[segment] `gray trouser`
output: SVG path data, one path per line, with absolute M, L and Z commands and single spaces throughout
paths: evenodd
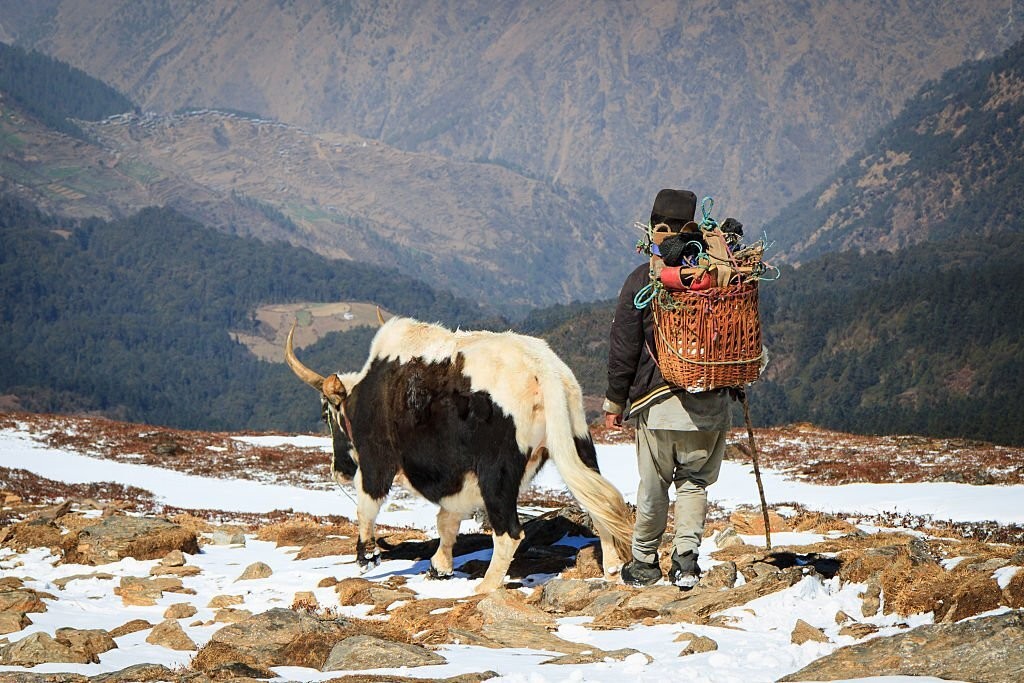
M 674 482 L 676 491 L 674 548 L 679 555 L 691 550 L 696 552 L 702 539 L 707 505 L 706 487 L 714 483 L 718 478 L 726 443 L 727 431 L 700 431 L 652 430 L 647 428 L 645 414 L 638 417 L 636 434 L 638 463 L 640 479 L 637 495 L 637 518 L 633 536 L 632 551 L 635 558 L 648 563 L 657 562 L 657 552 L 662 536 L 666 530 L 669 499 L 667 487 Z

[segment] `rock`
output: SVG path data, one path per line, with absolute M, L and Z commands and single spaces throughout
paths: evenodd
M 1003 614 L 972 619 L 952 624 L 925 625 L 894 636 L 873 638 L 865 642 L 843 647 L 813 662 L 799 671 L 784 677 L 782 681 L 825 681 L 862 677 L 866 671 L 875 676 L 924 676 L 979 683 L 1018 683 L 1024 679 L 1024 612 L 1009 612 Z
M 881 608 L 881 594 L 882 590 L 880 584 L 876 581 L 870 581 L 865 590 L 861 595 L 862 601 L 861 611 L 863 617 L 867 618 L 877 615 Z
M 5 591 L 17 589 L 24 587 L 24 582 L 20 578 L 12 576 L 6 576 L 1 578 L 0 579 L 0 591 Z
M 67 643 L 59 641 L 44 632 L 35 632 L 21 639 L 0 648 L 0 664 L 30 667 L 45 663 L 69 663 L 88 664 L 92 660 L 84 653 L 74 651 Z
M 89 683 L 141 683 L 171 681 L 176 680 L 176 674 L 163 665 L 143 663 L 131 666 L 117 671 L 98 674 L 89 678 Z
M 334 645 L 321 669 L 322 671 L 361 670 L 380 668 L 397 668 L 447 664 L 447 659 L 420 646 L 390 641 L 367 635 L 351 636 Z
M 0 635 L 8 634 L 17 632 L 32 624 L 32 621 L 23 612 L 9 611 L 4 612 L 0 612 Z
M 241 683 L 250 679 L 268 679 L 277 678 L 277 674 L 270 670 L 237 662 L 215 667 L 205 672 L 207 677 L 213 681 L 228 681 Z
M 153 627 L 152 631 L 146 638 L 146 642 L 179 651 L 189 651 L 198 649 L 195 643 L 186 633 L 176 619 L 168 619 Z
M 180 549 L 175 549 L 170 552 L 160 560 L 159 564 L 164 567 L 180 567 L 185 565 L 185 559 L 184 554 Z
M 600 580 L 565 579 L 553 578 L 543 585 L 538 606 L 545 611 L 559 613 L 575 612 L 583 609 L 596 598 L 598 594 L 608 589 L 609 585 L 607 581 Z
M 150 569 L 149 574 L 152 576 L 171 576 L 180 578 L 185 577 L 194 576 L 201 573 L 201 568 L 194 566 L 174 566 L 170 567 L 166 566 L 156 565 Z
M 114 575 L 103 572 L 93 572 L 86 574 L 77 574 L 69 576 L 57 578 L 53 582 L 60 590 L 65 590 L 67 585 L 73 581 L 80 580 L 88 580 L 92 579 L 101 580 L 111 580 L 115 578 Z
M 235 623 L 246 620 L 252 616 L 252 611 L 227 607 L 219 609 L 215 614 L 213 621 L 217 623 Z
M 730 523 L 737 533 L 743 535 L 764 535 L 765 531 L 764 517 L 762 511 L 752 512 L 735 511 L 731 514 L 729 519 Z M 768 514 L 770 530 L 774 532 L 790 531 L 792 527 L 780 515 L 769 509 Z
M 706 636 L 700 636 L 690 635 L 690 643 L 677 655 L 681 657 L 697 654 L 714 651 L 718 650 L 718 645 L 716 641 Z M 676 638 L 677 641 L 682 638 Z
M 791 634 L 791 642 L 797 645 L 801 645 L 807 642 L 816 642 L 825 643 L 830 642 L 826 634 L 819 629 L 798 618 Z
M 189 603 L 176 603 L 169 606 L 163 615 L 165 619 L 181 619 L 193 616 L 197 613 L 197 608 Z
M 592 544 L 584 547 L 579 550 L 576 556 L 576 563 L 573 572 L 577 578 L 585 579 L 592 578 L 602 578 L 604 574 L 599 557 L 600 553 L 600 546 Z
M 30 589 L 14 589 L 0 592 L 0 612 L 35 613 L 40 613 L 48 611 L 46 605 L 41 598 L 41 594 L 34 590 Z
M 118 647 L 107 631 L 100 629 L 78 629 L 65 627 L 57 629 L 54 636 L 58 642 L 68 645 L 72 651 L 82 654 L 90 663 L 99 663 L 99 654 Z
M 647 664 L 654 660 L 651 656 L 631 648 L 623 648 L 611 651 L 596 649 L 586 650 L 576 653 L 568 654 L 542 661 L 541 664 L 564 665 L 589 664 L 610 661 L 622 661 L 635 655 L 645 659 Z
M 840 625 L 844 624 L 848 622 L 854 621 L 854 619 L 847 614 L 841 610 L 837 610 L 835 617 L 835 623 Z
M 185 593 L 194 594 L 194 590 L 184 588 L 180 579 L 168 577 L 160 577 L 150 578 L 125 576 L 121 578 L 120 586 L 114 589 L 114 594 L 119 595 L 125 606 L 154 606 L 157 600 L 162 597 L 164 592 Z
M 249 565 L 235 581 L 250 580 L 268 578 L 273 575 L 273 571 L 270 566 L 262 562 L 256 562 Z
M 852 637 L 859 640 L 878 631 L 878 627 L 867 623 L 859 623 L 855 622 L 842 626 L 839 631 L 839 635 Z
M 656 617 L 664 606 L 679 599 L 684 593 L 677 587 L 673 585 L 657 585 L 650 587 L 644 588 L 631 595 L 619 608 L 635 620 L 642 619 L 646 617 Z
M 322 588 L 335 586 L 338 584 L 338 580 L 334 577 L 325 577 L 318 582 L 317 587 Z
M 710 540 L 718 549 L 745 546 L 747 545 L 738 534 L 735 528 L 730 526 L 713 534 Z
M 476 609 L 483 619 L 484 623 L 505 622 L 526 622 L 543 626 L 555 626 L 554 618 L 545 612 L 527 603 L 523 594 L 518 591 L 499 588 L 480 600 Z
M 99 524 L 83 528 L 78 534 L 76 546 L 68 551 L 64 561 L 93 565 L 110 563 L 129 557 L 139 560 L 160 559 L 173 550 L 194 554 L 200 552 L 195 533 L 161 518 L 112 516 L 102 520 Z
M 246 541 L 245 536 L 243 532 L 235 530 L 228 530 L 220 529 L 213 532 L 208 541 L 213 545 L 233 545 L 246 546 Z
M 244 603 L 244 597 L 240 595 L 217 595 L 212 598 L 206 606 L 210 608 L 222 608 Z
M 199 652 L 192 662 L 192 668 L 204 671 L 226 664 L 241 663 L 260 668 L 280 666 L 297 666 L 321 669 L 334 645 L 351 634 L 345 630 L 351 626 L 346 619 L 322 620 L 308 614 L 280 608 L 275 608 L 221 628 Z
M 686 622 L 704 625 L 712 614 L 728 608 L 743 605 L 752 600 L 784 589 L 794 585 L 803 578 L 802 571 L 796 567 L 791 567 L 777 573 L 765 576 L 738 587 L 727 590 L 703 590 L 698 587 L 681 598 L 662 606 L 659 613 L 661 622 Z
M 701 578 L 699 584 L 702 587 L 716 589 L 727 589 L 732 588 L 735 584 L 738 576 L 737 567 L 735 563 L 731 561 L 725 561 L 711 567 Z
M 146 620 L 140 619 L 134 619 L 110 631 L 109 634 L 111 637 L 116 638 L 146 629 L 152 628 L 152 624 Z

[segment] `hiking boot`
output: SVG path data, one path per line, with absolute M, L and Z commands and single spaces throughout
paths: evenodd
M 685 590 L 690 590 L 698 584 L 700 577 L 700 571 L 697 561 L 697 554 L 691 550 L 680 555 L 674 550 L 671 559 L 671 567 L 668 578 L 671 583 Z
M 634 558 L 624 566 L 621 571 L 621 575 L 622 579 L 625 584 L 637 587 L 643 587 L 652 585 L 658 582 L 662 577 L 662 573 L 660 567 L 657 563 L 648 563 Z

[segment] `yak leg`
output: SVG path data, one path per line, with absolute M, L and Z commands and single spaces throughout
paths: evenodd
M 356 546 L 356 560 L 361 573 L 365 572 L 380 564 L 380 552 L 376 546 L 375 531 L 375 521 L 385 498 L 378 499 L 371 496 L 364 491 L 361 484 L 359 472 L 356 476 L 357 506 L 356 510 L 359 534 Z
M 612 577 L 618 574 L 621 568 L 623 562 L 616 551 L 612 533 L 596 517 L 591 516 L 592 523 L 597 531 L 600 541 L 602 556 L 602 564 L 604 571 L 606 577 Z
M 516 550 L 524 536 L 521 529 L 516 537 L 506 533 L 501 534 L 493 533 L 493 553 L 488 568 L 482 581 L 474 590 L 479 594 L 488 593 L 502 586 L 503 580 L 507 572 Z
M 438 549 L 431 559 L 429 573 L 431 577 L 443 579 L 451 578 L 453 574 L 453 549 L 463 518 L 462 514 L 441 508 L 437 514 L 437 528 L 439 536 L 439 545 Z

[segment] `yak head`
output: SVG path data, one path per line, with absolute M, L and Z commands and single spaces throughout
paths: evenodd
M 320 395 L 322 419 L 326 422 L 332 435 L 333 451 L 332 468 L 332 477 L 341 482 L 350 482 L 357 472 L 358 464 L 349 424 L 345 414 L 345 403 L 349 393 L 349 388 L 340 374 L 332 374 L 324 377 L 303 365 L 294 354 L 293 345 L 293 336 L 295 329 L 294 324 L 287 337 L 285 353 L 285 361 L 298 378 L 317 390 Z

